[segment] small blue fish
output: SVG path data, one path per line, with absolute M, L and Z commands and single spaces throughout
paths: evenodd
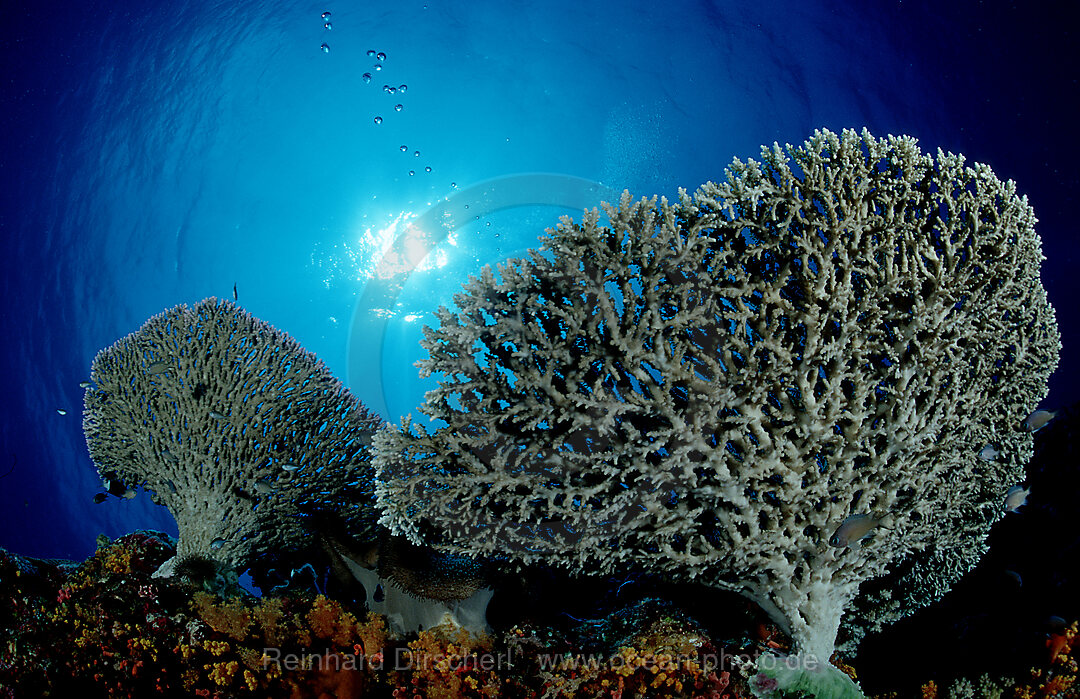
M 210 411 L 209 414 L 210 417 L 216 420 L 225 420 L 228 418 L 224 414 L 214 411 Z
M 1005 570 L 1004 572 L 1006 576 L 1010 578 L 1018 587 L 1022 587 L 1022 579 L 1019 573 L 1015 571 L 1011 570 Z
M 220 549 L 224 546 L 228 539 L 222 538 L 217 538 L 212 541 L 211 545 L 210 545 L 212 549 L 216 550 Z
M 291 463 L 287 463 L 282 465 L 283 470 L 290 472 L 296 471 L 299 467 L 296 465 Z
M 988 443 L 979 451 L 978 457 L 983 460 L 990 462 L 995 460 L 1001 453 L 993 447 L 993 445 Z
M 161 453 L 162 457 L 167 461 L 173 464 L 178 464 L 178 458 L 174 455 L 167 449 L 163 449 Z
M 79 383 L 80 388 L 81 388 L 85 389 L 90 388 L 91 384 L 89 381 L 84 381 Z
M 56 411 L 59 415 L 64 416 L 67 414 L 67 411 L 63 409 L 57 409 L 57 411 Z

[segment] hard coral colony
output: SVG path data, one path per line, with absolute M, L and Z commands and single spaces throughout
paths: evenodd
M 387 527 L 418 541 L 428 539 L 450 551 L 608 572 L 629 565 L 740 592 L 759 604 L 794 639 L 796 655 L 824 663 L 832 654 L 841 616 L 865 580 L 881 575 L 895 562 L 915 554 L 981 547 L 1007 488 L 1021 479 L 1033 442 L 1016 424 L 1042 399 L 1060 347 L 1059 334 L 1037 272 L 1042 256 L 1028 203 L 984 165 L 966 166 L 961 156 L 921 154 L 913 139 L 822 131 L 799 148 L 763 148 L 761 162 L 732 162 L 726 181 L 668 201 L 622 199 L 603 227 L 596 212 L 551 231 L 542 250 L 473 278 L 456 300 L 460 313 L 439 309 L 440 329 L 425 331 L 423 372 L 445 376 L 420 411 L 447 424 L 431 433 L 406 422 L 398 432 L 381 432 L 376 442 L 379 497 Z M 860 546 L 829 547 L 828 541 L 850 516 L 891 519 Z M 1004 457 L 991 462 L 977 458 L 984 444 L 999 444 Z
M 84 430 L 91 457 L 104 479 L 149 489 L 155 502 L 169 508 L 179 527 L 178 559 L 201 557 L 236 571 L 262 553 L 299 546 L 311 533 L 304 521 L 327 510 L 356 536 L 373 538 L 375 516 L 369 446 L 380 419 L 367 412 L 317 359 L 286 334 L 248 314 L 233 303 L 210 298 L 190 308 L 180 305 L 148 320 L 141 329 L 98 353 L 91 370 L 93 386 L 85 391 Z
M 801 147 L 763 148 L 761 162 L 734 160 L 725 180 L 668 200 L 622 198 L 604 226 L 595 210 L 550 230 L 541 249 L 470 280 L 456 300 L 460 311 L 438 310 L 439 329 L 425 329 L 423 372 L 445 377 L 419 410 L 446 425 L 429 432 L 409 422 L 374 435 L 379 422 L 291 338 L 223 300 L 168 310 L 96 357 L 83 420 L 90 453 L 103 477 L 129 491 L 141 485 L 174 514 L 181 532 L 174 559 L 168 542 L 139 540 L 152 566 L 110 544 L 53 594 L 40 597 L 25 628 L 12 631 L 1 675 L 48 689 L 66 672 L 114 695 L 154 677 L 157 691 L 213 696 L 613 696 L 861 696 L 849 674 L 829 664 L 845 610 L 851 627 L 870 631 L 933 600 L 978 560 L 1010 486 L 1022 481 L 1034 432 L 1019 423 L 1043 399 L 1061 342 L 1038 275 L 1041 253 L 1028 203 L 987 168 L 951 154 L 923 155 L 912 138 L 820 131 Z M 209 567 L 234 573 L 272 554 L 305 548 L 308 533 L 328 520 L 337 528 L 328 547 L 341 570 L 367 581 L 366 601 L 389 618 L 438 620 L 417 611 L 432 577 L 410 573 L 411 562 L 482 556 L 509 569 L 538 563 L 589 574 L 632 569 L 740 593 L 757 604 L 794 643 L 787 667 L 768 661 L 785 648 L 770 635 L 766 653 L 711 668 L 700 662 L 714 642 L 701 630 L 654 623 L 608 645 L 607 665 L 544 664 L 553 641 L 518 625 L 485 638 L 447 627 L 393 632 L 383 618 L 320 596 L 244 598 L 229 576 L 209 594 L 161 574 Z M 34 673 L 10 646 L 61 624 L 63 637 L 112 652 L 106 665 L 71 663 Z M 293 675 L 264 660 L 267 647 L 366 661 L 344 673 Z M 452 578 L 461 590 L 440 603 L 479 593 L 482 576 L 466 565 Z M 899 570 L 893 598 L 859 590 L 861 582 Z M 514 671 L 481 667 L 480 658 L 505 651 L 527 660 Z M 364 572 L 375 564 L 340 541 L 384 551 L 385 580 Z M 396 670 L 379 663 L 405 651 L 433 662 Z M 136 617 L 112 623 L 121 610 L 135 595 Z M 581 649 L 565 640 L 553 644 L 574 658 Z M 389 599 L 412 605 L 408 612 L 385 608 Z

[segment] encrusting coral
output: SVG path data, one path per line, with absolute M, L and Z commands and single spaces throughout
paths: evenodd
M 796 659 L 828 662 L 841 616 L 863 581 L 882 575 L 892 563 L 922 551 L 977 551 L 1032 452 L 1032 438 L 1020 425 L 1043 397 L 1061 344 L 1054 316 L 1039 280 L 1040 246 L 1030 205 L 985 165 L 966 165 L 962 155 L 921 153 L 913 138 L 820 131 L 800 147 L 762 149 L 762 162 L 734 160 L 723 183 L 706 185 L 676 202 L 624 198 L 603 227 L 595 210 L 550 231 L 541 250 L 472 278 L 455 300 L 460 311 L 438 310 L 439 330 L 425 329 L 423 373 L 443 376 L 420 411 L 446 424 L 430 433 L 406 420 L 400 430 L 383 430 L 376 438 L 378 491 L 384 522 L 397 534 L 451 551 L 530 563 L 545 560 L 573 569 L 609 571 L 630 565 L 741 592 L 761 605 L 794 640 Z M 999 453 L 995 459 L 979 458 L 988 443 Z
M 138 485 L 151 490 L 154 501 L 170 509 L 179 527 L 178 559 L 207 558 L 227 569 L 240 569 L 257 554 L 300 544 L 307 535 L 306 520 L 327 512 L 355 538 L 376 537 L 369 443 L 381 420 L 367 411 L 319 361 L 285 333 L 257 319 L 231 302 L 209 298 L 190 308 L 183 304 L 152 317 L 137 331 L 100 352 L 92 362 L 91 385 L 85 392 L 84 430 L 90 455 L 103 478 L 133 493 Z

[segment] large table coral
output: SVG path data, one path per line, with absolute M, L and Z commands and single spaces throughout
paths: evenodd
M 141 485 L 151 491 L 154 501 L 170 509 L 179 527 L 178 559 L 207 559 L 236 570 L 260 553 L 301 545 L 310 537 L 312 517 L 329 518 L 355 537 L 375 539 L 370 442 L 380 420 L 364 408 L 321 363 L 287 334 L 252 316 L 231 302 L 209 298 L 190 308 L 182 304 L 151 318 L 139 330 L 100 352 L 92 362 L 91 385 L 85 392 L 84 430 L 90 455 L 104 479 L 133 490 Z
M 409 423 L 376 439 L 382 521 L 401 534 L 463 553 L 605 571 L 631 565 L 738 591 L 758 602 L 794 639 L 797 658 L 825 663 L 832 653 L 840 617 L 863 581 L 882 575 L 894 561 L 932 547 L 946 562 L 955 550 L 965 568 L 1001 512 L 1007 488 L 1022 479 L 1033 441 L 1020 423 L 1043 397 L 1061 345 L 1054 315 L 1039 280 L 1040 246 L 1030 205 L 987 167 L 951 154 L 924 155 L 912 138 L 821 131 L 801 146 L 763 148 L 761 162 L 734 160 L 724 181 L 669 201 L 622 199 L 603 226 L 596 210 L 550 231 L 540 250 L 471 279 L 457 299 L 458 312 L 440 309 L 438 330 L 425 330 L 423 372 L 443 377 L 420 411 L 446 424 L 430 433 Z

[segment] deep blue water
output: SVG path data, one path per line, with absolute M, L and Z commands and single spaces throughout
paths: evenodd
M 1036 208 L 1047 259 L 1043 274 L 1065 341 L 1047 406 L 1074 403 L 1080 381 L 1073 272 L 1076 251 L 1078 67 L 1070 16 L 1009 3 L 861 2 L 455 2 L 412 0 L 389 2 L 6 2 L 0 3 L 0 225 L 3 309 L 0 318 L 0 474 L 15 466 L 0 482 L 0 546 L 30 555 L 81 559 L 93 551 L 95 538 L 148 527 L 176 533 L 170 516 L 143 497 L 92 504 L 100 484 L 81 437 L 81 388 L 94 354 L 167 307 L 211 296 L 231 297 L 234 283 L 246 310 L 288 332 L 317 355 L 362 399 L 396 422 L 421 402 L 426 385 L 415 374 L 420 327 L 482 265 L 522 251 L 548 226 L 615 191 L 669 195 L 721 177 L 732 157 L 756 157 L 761 143 L 799 143 L 818 127 L 914 134 L 925 148 L 959 151 L 1017 182 Z M 421 265 L 389 296 L 371 277 L 395 264 L 385 247 L 410 221 L 444 214 L 455 221 L 451 231 L 410 253 Z M 387 54 L 379 71 L 368 50 Z

